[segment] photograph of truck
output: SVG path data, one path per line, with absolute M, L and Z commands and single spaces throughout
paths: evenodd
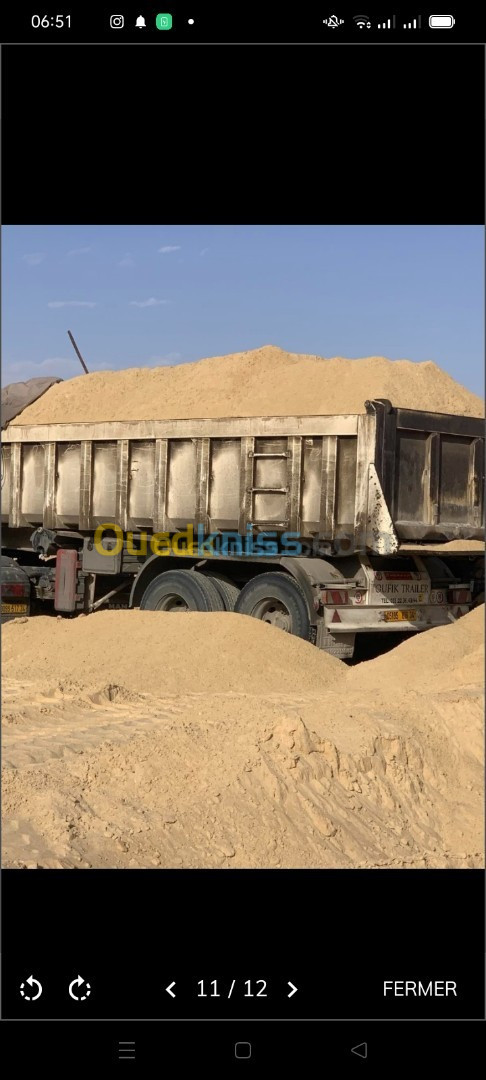
M 445 624 L 470 610 L 483 585 L 476 575 L 477 552 L 467 542 L 481 540 L 484 528 L 483 488 L 484 426 L 482 419 L 394 408 L 389 401 L 366 401 L 363 415 L 267 417 L 90 424 L 30 425 L 9 428 L 2 445 L 2 487 L 3 567 L 4 581 L 2 599 L 11 605 L 5 616 L 26 615 L 46 601 L 58 612 L 92 612 L 115 598 L 143 610 L 233 611 L 254 616 L 316 644 L 333 655 L 352 658 L 356 633 L 418 631 Z M 145 554 L 137 555 L 140 529 L 173 537 L 190 526 L 200 528 L 202 541 L 194 555 L 181 546 L 160 556 L 145 544 Z M 249 533 L 277 546 L 283 537 L 283 554 L 248 554 L 248 543 L 236 544 Z M 93 534 L 104 526 L 104 534 L 120 530 L 120 539 L 101 538 L 97 548 Z M 461 540 L 459 554 L 446 545 Z M 286 554 L 285 542 L 298 553 Z M 209 550 L 202 545 L 214 534 Z
M 431 360 L 323 358 L 266 345 L 204 360 L 178 353 L 138 367 L 91 360 L 79 331 L 69 333 L 69 356 L 55 363 L 12 363 L 2 394 L 1 565 L 3 681 L 3 861 L 12 867 L 247 866 L 410 867 L 482 865 L 484 582 L 484 422 L 481 398 Z M 398 243 L 411 240 L 407 226 L 182 226 L 178 231 L 206 262 L 210 243 L 231 238 L 231 254 L 257 233 L 269 251 L 281 241 L 312 243 L 317 267 L 328 243 L 350 242 L 339 230 L 356 229 L 356 246 L 393 229 Z M 95 228 L 86 249 L 79 243 L 84 226 L 9 227 L 7 257 L 16 277 L 15 257 L 27 244 L 94 252 L 113 242 L 118 227 Z M 174 300 L 126 301 L 127 325 L 148 309 L 156 335 L 170 319 L 182 349 L 185 331 Z M 79 306 L 82 317 L 103 319 L 101 274 L 97 301 L 51 301 L 45 335 L 66 334 L 64 306 Z M 418 252 L 427 231 L 427 253 L 459 229 L 466 267 L 469 247 L 480 241 L 473 227 L 414 227 Z M 163 227 L 120 226 L 125 247 L 157 242 Z M 179 244 L 163 244 L 165 286 L 185 269 L 165 269 Z M 18 311 L 7 331 L 12 342 L 20 326 Z

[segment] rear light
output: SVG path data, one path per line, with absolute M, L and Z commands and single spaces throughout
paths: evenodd
M 322 603 L 332 605 L 341 605 L 349 603 L 349 594 L 347 590 L 323 590 L 321 593 Z
M 2 597 L 25 596 L 29 594 L 29 583 L 15 583 L 5 582 L 1 584 L 0 591 Z
M 448 598 L 450 603 L 459 604 L 465 604 L 471 602 L 472 595 L 470 589 L 453 589 L 448 591 Z

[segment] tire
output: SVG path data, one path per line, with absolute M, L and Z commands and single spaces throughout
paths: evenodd
M 240 590 L 234 583 L 226 579 L 211 575 L 204 575 L 206 580 L 210 580 L 218 592 L 222 600 L 224 606 L 224 610 L 229 611 L 234 611 Z
M 235 612 L 258 618 L 306 640 L 310 640 L 311 623 L 309 610 L 305 594 L 295 579 L 284 573 L 278 572 L 270 572 L 259 575 L 246 584 L 240 593 L 235 606 Z
M 144 610 L 189 611 L 211 612 L 224 610 L 223 601 L 212 581 L 202 575 L 189 570 L 169 570 L 157 576 L 147 587 L 141 599 L 140 608 Z

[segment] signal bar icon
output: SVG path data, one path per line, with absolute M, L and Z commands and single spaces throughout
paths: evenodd
M 407 29 L 411 30 L 412 29 L 414 30 L 421 27 L 421 16 L 418 16 L 418 18 L 414 18 L 413 20 L 403 24 L 403 29 Z
M 385 21 L 377 24 L 377 30 L 389 30 L 395 27 L 395 16 L 393 16 Z

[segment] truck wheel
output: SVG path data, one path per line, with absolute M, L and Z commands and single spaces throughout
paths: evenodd
M 296 580 L 284 573 L 270 572 L 259 575 L 246 584 L 240 593 L 235 606 L 236 612 L 257 618 L 303 639 L 310 640 L 310 616 L 306 599 L 303 591 Z
M 202 611 L 207 612 L 224 610 L 223 601 L 212 581 L 193 571 L 185 570 L 171 570 L 158 575 L 147 587 L 141 599 L 140 608 L 144 610 L 175 611 Z
M 224 606 L 224 610 L 229 611 L 234 611 L 240 590 L 234 583 L 227 579 L 218 577 L 213 575 L 208 575 L 204 574 L 205 580 L 210 580 L 218 592 L 222 600 Z

